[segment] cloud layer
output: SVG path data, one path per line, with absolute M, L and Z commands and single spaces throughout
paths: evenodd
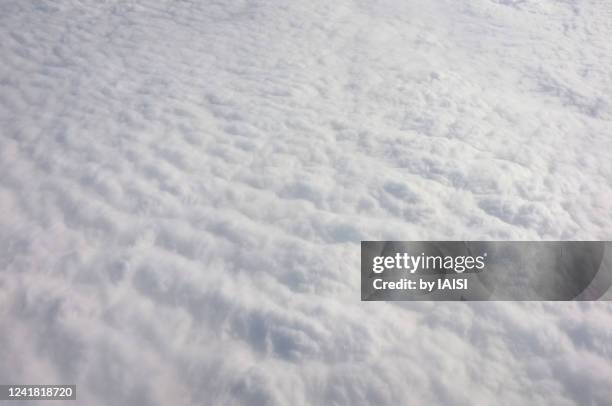
M 79 405 L 226 404 L 230 405 L 343 404 L 604 404 L 612 398 L 612 307 L 606 303 L 545 303 L 419 304 L 363 303 L 359 301 L 359 241 L 369 239 L 552 239 L 609 239 L 612 235 L 612 100 L 611 8 L 606 2 L 545 0 L 334 1 L 232 0 L 219 2 L 130 0 L 105 2 L 5 0 L 0 8 L 0 383 L 77 383 Z

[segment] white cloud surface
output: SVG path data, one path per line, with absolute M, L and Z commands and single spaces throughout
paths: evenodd
M 77 383 L 80 405 L 246 404 L 251 405 L 437 404 L 442 405 L 505 404 L 606 405 L 612 397 L 612 307 L 606 303 L 409 303 L 363 303 L 359 301 L 359 241 L 363 239 L 609 239 L 612 235 L 612 84 L 611 5 L 604 1 L 523 0 L 349 1 L 64 1 L 3 0 L 0 7 L 0 383 Z

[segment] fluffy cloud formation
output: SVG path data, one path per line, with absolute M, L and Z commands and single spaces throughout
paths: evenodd
M 542 0 L 335 1 L 231 0 L 220 2 L 130 0 L 106 2 L 5 0 L 0 7 L 0 383 L 77 383 L 79 405 L 288 404 L 604 404 L 612 398 L 612 307 L 605 303 L 405 303 L 360 303 L 359 298 L 359 241 L 365 239 L 604 239 L 612 237 L 612 125 L 611 29 L 607 17 L 612 11 L 605 2 Z

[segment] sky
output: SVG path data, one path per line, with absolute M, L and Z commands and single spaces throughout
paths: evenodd
M 368 303 L 360 301 L 360 240 L 609 240 L 612 236 L 612 29 L 612 3 L 594 0 L 311 0 L 178 0 L 1 0 L 0 11 L 0 383 L 76 383 L 78 405 L 491 405 L 605 405 L 612 397 L 612 305 L 605 302 Z

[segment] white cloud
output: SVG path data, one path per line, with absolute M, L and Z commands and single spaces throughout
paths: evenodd
M 606 4 L 599 2 L 463 0 L 426 2 L 406 1 L 126 1 L 92 2 L 2 1 L 0 14 L 0 383 L 77 383 L 80 405 L 218 404 L 605 404 L 611 397 L 611 307 L 605 303 L 564 303 L 396 304 L 359 302 L 359 239 L 607 239 L 612 235 L 611 78 L 606 68 L 612 59 Z

